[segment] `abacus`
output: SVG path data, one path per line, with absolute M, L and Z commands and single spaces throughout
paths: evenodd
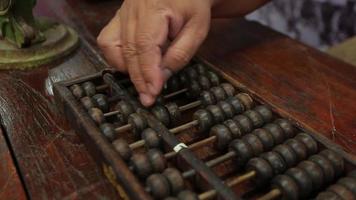
M 260 200 L 287 199 L 295 200 L 313 198 L 318 199 L 356 199 L 356 186 L 355 159 L 338 148 L 327 139 L 312 133 L 307 133 L 290 121 L 281 117 L 268 106 L 257 101 L 248 94 L 243 92 L 227 75 L 193 60 L 189 65 L 169 79 L 153 107 L 145 108 L 139 103 L 135 89 L 127 77 L 114 70 L 108 69 L 95 74 L 55 84 L 55 98 L 73 127 L 81 137 L 106 176 L 116 189 L 123 199 L 163 199 L 167 200 L 200 199 L 256 199 Z

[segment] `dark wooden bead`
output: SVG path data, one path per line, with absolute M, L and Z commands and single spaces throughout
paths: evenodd
M 181 111 L 180 113 L 179 107 L 176 103 L 172 102 L 168 103 L 165 106 L 169 114 L 170 118 L 171 126 L 174 126 L 178 124 L 181 120 Z
M 160 121 L 166 126 L 170 126 L 170 118 L 169 113 L 165 106 L 161 105 L 157 105 L 155 106 L 151 109 L 151 113 Z
M 169 78 L 167 82 L 167 90 L 170 92 L 174 92 L 180 89 L 181 85 L 181 83 L 178 77 L 177 76 L 173 76 Z
M 274 175 L 273 170 L 270 164 L 265 160 L 261 158 L 257 157 L 250 159 L 246 165 L 246 171 L 255 171 L 256 175 L 253 180 L 257 187 L 261 187 L 265 185 L 272 179 Z
M 232 118 L 235 114 L 235 110 L 234 109 L 230 104 L 225 101 L 220 101 L 217 105 L 220 107 L 224 114 L 227 119 L 228 119 Z
M 168 168 L 164 170 L 163 175 L 165 176 L 169 183 L 170 189 L 172 194 L 177 194 L 184 189 L 185 185 L 184 184 L 184 179 L 181 174 L 177 169 L 173 168 Z
M 279 118 L 274 121 L 274 123 L 279 125 L 283 130 L 286 137 L 287 138 L 291 138 L 295 136 L 296 131 L 294 127 L 289 121 L 285 119 Z
M 315 200 L 344 200 L 335 193 L 330 191 L 326 191 L 319 193 Z
M 230 97 L 226 99 L 227 104 L 228 103 L 234 108 L 235 114 L 240 114 L 245 111 L 244 108 L 244 106 L 240 100 L 235 96 L 231 97 Z
M 251 110 L 249 109 L 253 108 L 254 104 L 254 102 L 250 95 L 249 95 L 245 93 L 238 93 L 236 96 L 242 103 L 243 104 L 245 109 L 244 108 L 245 112 L 247 110 Z
M 115 127 L 110 123 L 104 123 L 100 125 L 100 129 L 102 134 L 110 141 L 114 140 L 116 138 L 116 134 Z
M 212 117 L 213 115 L 213 121 L 214 119 L 215 124 L 222 123 L 225 119 L 226 118 L 223 111 L 219 106 L 215 105 L 210 105 L 206 107 L 206 110 L 211 113 Z
M 211 84 L 209 80 L 206 76 L 202 76 L 200 75 L 198 79 L 199 84 L 203 91 L 204 90 L 209 90 L 207 89 L 211 88 Z
M 270 150 L 274 147 L 275 143 L 274 145 L 274 139 L 270 133 L 265 130 L 261 128 L 260 128 L 253 130 L 253 134 L 257 136 L 260 140 L 262 143 L 264 147 L 265 152 L 266 151 Z
M 96 87 L 94 83 L 90 81 L 86 81 L 88 82 L 84 82 L 82 85 L 82 87 L 86 95 L 91 97 L 92 96 L 96 94 Z
M 166 160 L 164 156 L 160 150 L 156 149 L 149 149 L 147 153 L 148 158 L 152 167 L 153 172 L 159 173 L 163 171 L 166 167 Z
M 199 64 L 195 64 L 193 67 L 195 68 L 199 75 L 206 75 L 207 71 L 207 70 L 202 64 L 198 63 Z
M 312 181 L 313 191 L 319 191 L 319 189 L 323 186 L 324 182 L 323 172 L 321 168 L 315 163 L 311 161 L 307 160 L 305 160 L 298 164 L 298 168 L 302 169 L 309 176 Z
M 252 122 L 247 116 L 243 115 L 238 115 L 234 117 L 233 120 L 237 122 L 240 126 L 243 134 L 251 132 L 253 129 L 253 124 Z
M 209 79 L 212 86 L 218 86 L 220 84 L 220 80 L 219 76 L 215 73 L 210 71 L 207 71 L 206 74 L 207 78 Z
M 78 99 L 79 99 L 83 97 L 84 97 L 85 93 L 83 89 L 80 85 L 76 84 L 75 84 L 71 86 L 70 85 L 70 89 L 73 95 Z
M 251 146 L 254 153 L 254 156 L 258 156 L 259 155 L 263 152 L 264 152 L 264 148 L 263 144 L 257 136 L 253 134 L 248 134 L 244 136 L 243 136 L 242 140 L 245 141 L 251 145 L 249 146 Z
M 164 198 L 164 200 L 180 200 L 176 197 L 170 197 L 172 196 Z
M 240 138 L 242 136 L 242 132 L 241 128 L 236 121 L 232 120 L 233 119 L 229 119 L 223 122 L 223 123 L 229 130 L 231 134 L 233 139 Z
M 350 172 L 347 174 L 347 176 L 355 179 L 356 181 L 356 170 L 354 170 Z
M 273 148 L 273 151 L 277 153 L 282 157 L 286 164 L 288 169 L 289 168 L 295 166 L 298 162 L 296 155 L 296 153 L 289 146 L 284 144 L 280 144 Z
M 98 107 L 99 108 L 105 113 L 109 111 L 109 105 L 107 96 L 103 94 L 95 94 L 92 98 L 94 102 L 95 102 Z
M 155 104 L 160 105 L 164 105 L 165 104 L 165 100 L 164 96 L 160 95 L 156 97 Z
M 311 179 L 305 171 L 301 169 L 294 167 L 296 168 L 291 168 L 286 171 L 285 175 L 289 176 L 290 177 L 297 183 L 299 190 L 299 196 L 301 199 L 305 199 L 311 194 L 312 190 L 312 181 Z
M 235 95 L 236 91 L 234 87 L 232 85 L 228 83 L 223 83 L 219 85 L 221 86 L 219 87 L 222 87 L 225 92 L 226 93 L 228 97 L 233 97 Z
M 287 139 L 286 136 L 280 126 L 276 124 L 272 123 L 269 123 L 264 126 L 263 125 L 263 130 L 264 129 L 269 132 L 272 136 L 274 140 L 275 145 L 280 144 L 286 140 Z
M 92 108 L 89 110 L 89 114 L 92 119 L 95 123 L 99 125 L 105 122 L 105 119 L 103 113 L 100 109 L 96 108 Z
M 334 184 L 327 188 L 327 190 L 333 192 L 343 199 L 344 200 L 355 200 L 356 198 L 356 197 L 352 192 L 342 185 L 338 184 Z
M 142 153 L 135 153 L 131 158 L 130 163 L 136 175 L 141 178 L 144 178 L 152 174 L 153 169 L 147 155 Z
M 127 88 L 128 93 L 132 95 L 133 96 L 137 96 L 138 94 L 138 93 L 135 87 L 133 86 L 131 86 Z
M 217 101 L 222 101 L 226 99 L 227 98 L 227 94 L 225 92 L 221 87 L 215 86 L 210 89 L 210 90 L 214 96 Z
M 337 183 L 338 184 L 342 185 L 343 186 L 353 193 L 353 195 L 355 195 L 356 197 L 356 180 L 352 178 L 348 177 L 344 177 L 340 179 L 339 179 Z
M 200 94 L 200 99 L 202 103 L 202 104 L 205 108 L 206 106 L 216 104 L 217 102 L 213 94 L 211 93 L 213 92 L 207 91 L 202 91 L 201 96 Z
M 178 74 L 178 78 L 181 84 L 185 85 L 190 81 L 188 76 L 186 74 L 184 70 L 182 71 Z
M 306 159 L 308 155 L 308 152 L 306 147 L 303 143 L 298 141 L 299 140 L 292 139 L 290 139 L 286 141 L 285 144 L 292 148 L 293 151 L 295 152 L 297 159 L 299 162 Z
M 223 150 L 227 149 L 229 144 L 232 140 L 232 135 L 229 130 L 226 126 L 221 124 L 216 124 L 218 125 L 213 126 L 210 131 L 210 135 L 212 135 L 216 136 L 216 139 L 214 143 L 215 144 L 215 148 L 219 150 Z
M 80 100 L 83 106 L 88 110 L 90 110 L 92 108 L 97 107 L 96 103 L 93 101 L 91 97 L 85 96 L 86 97 L 82 97 Z
M 333 166 L 335 171 L 335 176 L 339 178 L 344 171 L 344 159 L 340 156 L 334 152 L 328 149 L 322 150 L 319 154 L 329 160 Z
M 272 188 L 280 189 L 278 190 L 282 191 L 282 194 L 281 199 L 284 200 L 298 200 L 299 198 L 299 188 L 295 180 L 290 177 L 285 175 L 279 175 L 275 177 L 272 182 Z
M 142 132 L 147 126 L 147 122 L 145 118 L 140 114 L 136 113 L 132 113 L 129 117 L 128 120 L 128 124 L 132 125 L 131 126 L 131 130 L 135 137 L 136 137 L 140 136 Z
M 254 108 L 255 111 L 260 114 L 263 119 L 264 123 L 268 123 L 272 121 L 273 115 L 272 111 L 267 106 L 263 105 L 259 105 Z
M 185 191 L 181 191 L 178 195 L 178 199 L 181 200 L 199 200 L 198 196 L 197 194 L 193 192 L 188 190 L 183 190 Z
M 113 145 L 116 151 L 117 151 L 124 161 L 129 161 L 132 155 L 132 151 L 131 148 L 130 148 L 128 143 L 123 139 L 116 139 L 113 143 Z
M 188 89 L 186 93 L 187 97 L 190 98 L 195 98 L 199 97 L 201 92 L 202 92 L 202 90 L 198 82 L 194 80 L 193 80 L 189 81 L 189 82 L 185 84 L 187 89 Z
M 277 175 L 283 173 L 287 169 L 287 165 L 282 157 L 277 153 L 273 151 L 269 151 L 271 152 L 267 152 L 260 155 L 260 157 L 266 160 L 271 166 L 273 170 L 274 175 Z
M 320 155 L 314 155 L 308 158 L 308 159 L 316 164 L 321 168 L 323 172 L 324 181 L 325 183 L 323 184 L 330 184 L 335 178 L 335 171 L 331 162 L 327 159 Z
M 199 132 L 205 132 L 209 130 L 210 128 L 214 123 L 214 119 L 211 113 L 208 111 L 204 109 L 200 109 L 194 113 L 193 118 L 199 122 L 198 129 Z
M 318 145 L 316 141 L 309 135 L 305 133 L 299 133 L 295 138 L 295 139 L 301 141 L 299 142 L 303 142 L 305 146 L 306 146 L 308 151 L 308 155 L 312 155 L 318 152 Z
M 197 80 L 199 77 L 199 75 L 197 71 L 192 67 L 188 67 L 184 69 L 185 71 L 185 72 L 190 79 L 191 80 Z
M 125 123 L 127 122 L 129 115 L 135 112 L 135 110 L 134 108 L 129 102 L 125 101 L 119 101 L 115 106 L 115 110 L 119 110 L 120 112 L 117 116 L 120 122 Z
M 245 165 L 249 159 L 250 159 L 254 156 L 254 152 L 252 148 L 248 143 L 244 141 L 239 139 L 234 139 L 230 144 L 230 149 L 236 153 L 236 158 L 235 156 L 236 162 L 236 164 L 239 168 Z
M 141 137 L 145 142 L 145 147 L 146 145 L 147 149 L 154 148 L 160 148 L 162 144 L 162 141 L 158 134 L 154 130 L 150 128 L 147 128 L 143 130 Z
M 252 121 L 253 125 L 254 128 L 258 128 L 262 126 L 264 123 L 262 116 L 260 114 L 253 110 L 248 110 L 243 113 L 246 116 Z
M 146 186 L 149 188 L 150 192 L 155 199 L 163 199 L 169 196 L 170 194 L 169 182 L 168 181 L 164 175 L 160 174 L 151 174 L 146 180 Z

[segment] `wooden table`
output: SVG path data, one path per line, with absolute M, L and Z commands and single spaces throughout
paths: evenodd
M 0 116 L 1 120 L 0 143 L 0 199 L 118 199 L 115 191 L 101 174 L 99 169 L 74 131 L 68 125 L 64 117 L 54 104 L 51 87 L 54 82 L 92 73 L 106 66 L 96 49 L 94 38 L 120 5 L 116 0 L 110 0 L 101 2 L 70 0 L 38 0 L 37 14 L 50 16 L 75 28 L 81 34 L 83 41 L 80 48 L 72 55 L 61 61 L 30 71 L 14 71 L 0 72 Z M 199 51 L 199 55 L 204 61 L 233 76 L 240 86 L 260 100 L 271 105 L 275 111 L 297 123 L 308 131 L 326 136 L 342 146 L 346 150 L 354 154 L 356 150 L 356 108 L 355 104 L 356 94 L 356 69 L 351 66 L 270 30 L 257 24 L 234 19 L 215 21 L 208 39 Z

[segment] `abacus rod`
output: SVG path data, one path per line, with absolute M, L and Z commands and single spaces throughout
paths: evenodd
M 272 189 L 271 191 L 261 197 L 257 198 L 257 200 L 270 200 L 278 198 L 282 193 L 281 190 L 277 189 Z
M 139 140 L 135 142 L 130 144 L 129 146 L 131 150 L 132 149 L 133 150 L 143 146 L 145 143 L 145 141 L 143 140 Z
M 174 134 L 178 133 L 182 131 L 190 128 L 195 126 L 199 124 L 199 121 L 198 120 L 194 120 L 192 121 L 177 127 L 170 129 L 169 131 Z
M 189 90 L 186 88 L 183 89 L 179 90 L 171 93 L 163 96 L 166 100 L 167 99 L 177 95 L 185 92 Z
M 183 106 L 180 106 L 179 109 L 180 111 L 184 111 L 197 107 L 201 105 L 201 101 L 199 100 L 197 101 L 195 101 L 187 104 Z
M 100 85 L 96 87 L 96 89 L 97 91 L 104 90 L 110 87 L 108 86 L 110 85 L 104 84 L 102 85 Z
M 127 131 L 129 131 L 132 127 L 132 125 L 131 124 L 128 124 L 121 126 L 117 128 L 115 128 L 115 130 L 117 133 L 121 133 Z
M 116 111 L 112 111 L 110 112 L 104 113 L 104 117 L 107 117 L 118 114 L 121 112 L 118 110 L 114 110 Z

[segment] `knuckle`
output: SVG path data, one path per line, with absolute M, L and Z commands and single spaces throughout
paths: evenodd
M 130 58 L 136 56 L 137 54 L 137 45 L 135 43 L 131 42 L 127 42 L 122 45 L 122 50 L 123 54 L 126 58 Z
M 144 52 L 151 48 L 152 48 L 153 44 L 153 36 L 152 38 L 151 34 L 145 33 L 138 33 L 136 37 L 137 47 L 138 51 L 139 51 L 138 53 Z
M 175 63 L 179 63 L 179 65 L 183 65 L 187 64 L 190 60 L 190 56 L 191 57 L 187 51 L 179 48 L 176 48 L 172 50 L 171 58 Z

